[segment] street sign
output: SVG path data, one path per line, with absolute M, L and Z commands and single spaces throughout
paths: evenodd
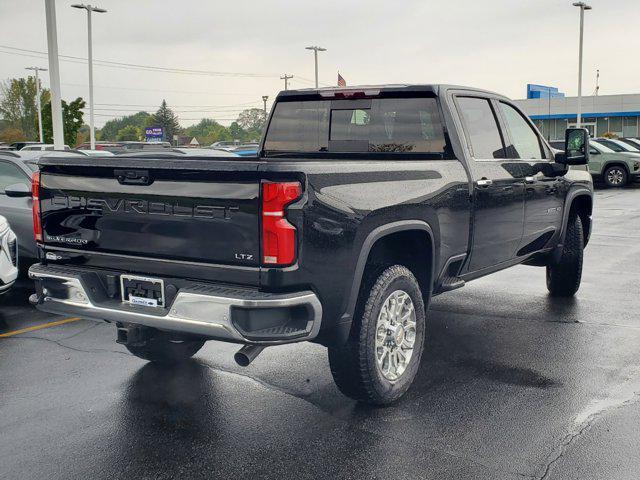
M 162 142 L 164 138 L 164 132 L 162 127 L 147 127 L 145 130 L 145 138 L 147 142 Z

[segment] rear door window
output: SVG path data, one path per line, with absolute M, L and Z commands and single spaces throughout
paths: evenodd
M 503 142 L 496 117 L 492 107 L 488 99 L 473 97 L 458 97 L 457 101 L 467 135 L 471 146 L 473 157 L 477 159 L 500 159 L 505 158 L 505 151 Z
M 516 109 L 512 106 L 501 101 L 499 104 L 509 131 L 511 141 L 517 158 L 524 159 L 543 159 L 544 157 L 539 137 L 532 127 Z

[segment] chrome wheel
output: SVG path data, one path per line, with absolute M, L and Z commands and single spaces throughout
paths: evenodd
M 619 186 L 623 184 L 625 180 L 626 174 L 622 169 L 616 167 L 608 170 L 607 175 L 607 180 L 610 185 Z
M 405 291 L 397 290 L 388 296 L 382 307 L 377 320 L 376 335 L 376 358 L 378 367 L 382 375 L 389 381 L 396 381 L 404 373 L 412 357 L 416 336 L 416 315 L 414 306 L 410 296 Z

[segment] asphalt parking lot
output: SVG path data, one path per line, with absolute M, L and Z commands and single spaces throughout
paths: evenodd
M 379 410 L 361 406 L 341 395 L 333 384 L 324 348 L 308 343 L 267 349 L 249 368 L 236 367 L 232 355 L 237 346 L 210 342 L 190 362 L 170 369 L 147 364 L 115 343 L 114 326 L 79 320 L 0 338 L 0 477 L 10 479 L 71 478 L 328 478 L 519 479 L 524 478 L 591 479 L 637 479 L 640 475 L 640 273 L 640 188 L 597 191 L 593 236 L 587 249 L 582 287 L 574 301 L 554 299 L 547 295 L 543 269 L 522 266 L 487 277 L 434 299 L 430 310 L 427 348 L 416 384 L 399 404 Z M 27 302 L 28 284 L 3 301 L 0 312 L 0 334 L 63 320 L 31 309 Z

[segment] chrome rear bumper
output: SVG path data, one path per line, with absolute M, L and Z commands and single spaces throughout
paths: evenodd
M 136 324 L 165 330 L 191 334 L 219 340 L 241 343 L 264 344 L 280 344 L 309 340 L 316 337 L 320 328 L 322 313 L 321 303 L 312 291 L 280 294 L 205 284 L 196 284 L 179 290 L 171 303 L 165 309 L 128 304 L 107 296 L 96 273 L 86 269 L 72 267 L 35 264 L 29 269 L 29 275 L 36 283 L 36 294 L 32 295 L 30 301 L 39 309 L 51 313 L 75 316 L 93 320 Z M 266 322 L 266 327 L 262 328 L 261 322 Z

